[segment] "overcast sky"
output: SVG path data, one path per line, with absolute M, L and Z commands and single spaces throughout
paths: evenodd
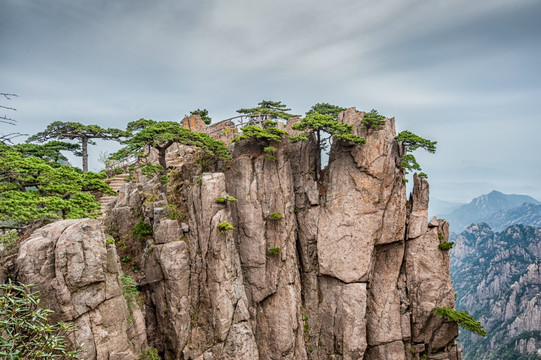
M 158 120 L 179 120 L 195 108 L 207 108 L 215 121 L 234 116 L 237 108 L 254 106 L 263 99 L 280 100 L 289 105 L 294 113 L 303 114 L 315 103 L 327 102 L 346 107 L 356 106 L 358 110 L 378 109 L 382 114 L 396 117 L 398 130 L 407 129 L 438 142 L 438 151 L 435 155 L 415 154 L 430 178 L 432 197 L 453 202 L 468 202 L 471 198 L 495 189 L 507 193 L 523 193 L 541 199 L 540 121 L 541 105 L 541 0 L 336 0 L 332 1 L 176 0 L 151 1 L 135 0 L 0 0 L 0 91 L 20 95 L 11 101 L 0 99 L 0 104 L 17 107 L 17 112 L 1 113 L 17 119 L 17 127 L 0 125 L 0 133 L 17 131 L 31 134 L 42 130 L 53 121 L 73 121 L 122 128 L 130 121 L 143 117 Z M 98 154 L 110 147 L 106 142 L 90 149 L 90 169 L 99 170 Z

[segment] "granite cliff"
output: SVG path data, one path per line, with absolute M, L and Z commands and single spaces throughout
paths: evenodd
M 534 360 L 541 359 L 541 228 L 522 225 L 513 225 L 500 232 L 494 232 L 486 223 L 472 225 L 459 235 L 454 236 L 455 246 L 452 251 L 451 264 L 451 273 L 457 293 L 457 307 L 469 309 L 484 325 L 488 333 L 486 339 L 467 333 L 462 333 L 460 337 L 464 348 L 464 359 L 507 359 Z
M 337 141 L 332 144 L 328 166 L 315 181 L 315 141 L 290 144 L 287 139 L 271 144 L 277 150 L 270 156 L 264 152 L 264 144 L 256 140 L 245 140 L 232 146 L 233 160 L 227 164 L 211 164 L 203 162 L 194 147 L 172 146 L 167 154 L 169 177 L 167 185 L 139 174 L 137 183 L 125 183 L 101 220 L 71 220 L 55 222 L 38 230 L 22 245 L 13 270 L 18 280 L 37 284 L 46 305 L 56 311 L 57 318 L 73 321 L 77 328 L 71 340 L 85 342 L 84 359 L 134 359 L 148 347 L 155 347 L 163 359 L 450 359 L 460 359 L 460 350 L 454 341 L 458 334 L 457 324 L 432 315 L 434 307 L 454 307 L 455 298 L 449 275 L 449 253 L 437 246 L 449 238 L 447 221 L 428 218 L 429 183 L 415 174 L 413 191 L 408 201 L 400 159 L 404 152 L 403 144 L 397 142 L 394 119 L 388 119 L 380 130 L 361 128 L 363 113 L 351 108 L 341 114 L 338 120 L 354 126 L 354 133 L 366 139 L 366 146 Z M 136 302 L 126 301 L 121 292 L 122 273 L 130 274 L 137 282 L 140 293 Z M 213 129 L 214 136 L 230 139 L 227 129 Z M 291 119 L 283 126 L 292 134 L 291 126 L 300 119 Z

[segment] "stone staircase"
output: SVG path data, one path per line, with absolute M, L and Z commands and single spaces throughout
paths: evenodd
M 125 179 L 130 175 L 128 174 L 120 174 L 111 179 L 107 181 L 106 181 L 111 188 L 112 189 L 116 192 L 118 192 L 122 186 L 126 183 Z M 106 195 L 100 198 L 101 208 L 101 212 L 104 213 L 110 203 L 117 198 L 117 195 Z

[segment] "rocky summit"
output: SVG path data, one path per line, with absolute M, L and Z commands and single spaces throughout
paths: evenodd
M 449 252 L 438 247 L 450 236 L 446 220 L 428 219 L 429 183 L 415 174 L 412 196 L 406 198 L 405 171 L 400 165 L 405 146 L 395 140 L 395 119 L 387 119 L 380 129 L 364 129 L 361 124 L 364 114 L 352 108 L 340 114 L 339 121 L 353 126 L 353 133 L 366 139 L 365 145 L 336 140 L 332 145 L 328 166 L 318 173 L 315 139 L 293 144 L 285 140 L 269 143 L 253 138 L 232 144 L 232 161 L 208 164 L 195 147 L 177 145 L 167 149 L 168 179 L 137 174 L 137 181 L 124 184 L 115 199 L 107 201 L 105 215 L 99 220 L 82 219 L 58 221 L 41 228 L 23 243 L 15 263 L 16 280 L 37 284 L 44 305 L 54 310 L 56 318 L 73 322 L 77 328 L 69 340 L 84 343 L 83 359 L 134 360 L 152 346 L 163 359 L 296 359 L 364 359 L 368 360 L 435 359 L 460 360 L 460 348 L 454 343 L 459 331 L 456 323 L 433 315 L 434 307 L 454 307 L 455 298 L 449 275 Z M 136 281 L 138 293 L 134 298 L 123 294 L 128 274 Z M 301 119 L 292 118 L 283 127 L 291 136 L 300 133 L 290 128 Z M 228 138 L 230 128 L 213 132 L 216 137 Z M 268 145 L 276 149 L 269 155 Z

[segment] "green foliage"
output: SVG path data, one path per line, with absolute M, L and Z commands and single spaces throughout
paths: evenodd
M 44 144 L 37 144 L 25 143 L 13 145 L 12 148 L 26 156 L 31 156 L 39 158 L 49 162 L 60 162 L 67 163 L 68 159 L 60 151 L 69 151 L 80 157 L 81 155 L 81 145 L 60 141 L 50 141 Z
M 81 155 L 83 158 L 83 172 L 88 171 L 88 152 L 87 148 L 88 144 L 96 145 L 91 139 L 99 138 L 105 140 L 118 140 L 129 135 L 127 132 L 113 128 L 104 129 L 96 125 L 86 125 L 75 122 L 65 122 L 57 121 L 48 125 L 44 131 L 36 134 L 28 138 L 28 142 L 36 141 L 39 142 L 44 142 L 51 139 L 57 139 L 61 140 L 65 139 L 70 140 L 78 140 L 81 144 Z
M 273 153 L 277 152 L 277 148 L 276 148 L 272 146 L 268 146 L 264 148 L 263 151 L 269 153 Z
M 427 179 L 428 177 L 428 175 L 426 173 L 422 172 L 421 172 L 417 175 L 421 178 Z
M 273 255 L 275 256 L 280 254 L 281 250 L 279 247 L 274 247 L 276 248 L 271 248 L 268 250 L 269 254 Z
M 122 263 L 128 263 L 131 259 L 131 257 L 129 256 L 123 256 L 121 259 Z
M 54 311 L 39 307 L 40 299 L 39 293 L 29 291 L 32 285 L 14 284 L 10 282 L 0 285 L 0 358 L 18 360 L 44 358 L 65 358 L 80 359 L 80 352 L 76 350 L 70 350 L 64 336 L 73 331 L 73 325 L 62 322 L 50 324 L 50 318 Z
M 224 204 L 229 201 L 230 202 L 237 202 L 237 199 L 232 196 L 228 195 L 224 197 L 220 197 L 216 198 L 216 203 L 223 204 Z
M 283 218 L 283 217 L 280 212 L 275 212 L 269 215 L 269 219 L 274 220 L 279 220 Z
M 421 137 L 411 132 L 406 130 L 401 132 L 395 139 L 400 142 L 404 144 L 407 152 L 412 152 L 420 148 L 424 149 L 431 153 L 435 153 L 437 141 L 431 141 L 427 139 Z
M 268 142 L 273 141 L 281 141 L 283 135 L 288 133 L 284 130 L 278 129 L 277 122 L 268 120 L 263 123 L 262 127 L 251 125 L 241 128 L 243 134 L 233 139 L 232 142 L 237 142 L 246 139 L 256 139 L 262 141 Z
M 204 133 L 193 132 L 183 127 L 178 122 L 166 121 L 160 122 L 148 119 L 140 119 L 128 124 L 127 129 L 132 135 L 122 143 L 127 145 L 117 152 L 111 155 L 111 159 L 116 160 L 126 158 L 132 155 L 143 157 L 148 156 L 145 152 L 145 147 L 150 146 L 158 150 L 159 154 L 159 163 L 164 170 L 167 169 L 165 154 L 166 150 L 174 143 L 198 147 L 202 152 L 203 159 L 210 161 L 225 160 L 230 160 L 229 152 L 226 146 L 221 142 L 212 138 L 208 135 Z
M 153 234 L 153 230 L 151 225 L 143 221 L 139 221 L 134 227 L 132 231 L 132 233 L 138 240 L 143 241 L 147 238 L 145 237 Z
M 334 105 L 333 105 L 326 103 L 318 103 L 314 105 L 313 105 L 310 110 L 305 114 L 307 115 L 311 115 L 315 113 L 331 116 L 334 120 L 337 120 L 339 113 L 346 110 L 346 108 L 341 107 Z
M 202 185 L 202 178 L 198 178 L 200 179 L 197 179 L 196 184 L 198 185 Z
M 444 250 L 449 250 L 453 247 L 454 243 L 455 242 L 447 242 L 447 241 L 439 244 L 439 249 Z
M 79 169 L 56 163 L 50 163 L 36 157 L 27 157 L 11 147 L 0 144 L 0 221 L 8 221 L 12 223 L 25 224 L 35 220 L 70 219 L 87 217 L 94 218 L 99 217 L 101 206 L 90 192 L 102 192 L 108 194 L 116 194 L 103 180 L 106 175 L 89 172 L 83 174 Z
M 379 114 L 377 110 L 373 109 L 369 112 L 365 113 L 363 120 L 361 122 L 363 128 L 367 129 L 371 129 L 378 130 L 381 126 L 385 125 L 385 116 Z
M 229 230 L 233 230 L 234 228 L 231 224 L 226 221 L 222 222 L 220 222 L 217 226 L 217 231 L 220 233 L 225 233 Z
M 400 164 L 400 166 L 406 170 L 406 174 L 412 171 L 421 171 L 421 167 L 417 162 L 414 156 L 410 153 L 420 148 L 424 149 L 430 153 L 435 153 L 437 141 L 431 141 L 427 139 L 421 137 L 411 132 L 406 130 L 401 132 L 394 138 L 398 141 L 402 143 L 405 147 L 407 154 L 402 157 Z M 428 176 L 424 173 L 422 173 L 418 176 L 426 178 Z
M 351 133 L 353 127 L 344 123 L 339 122 L 333 119 L 332 116 L 319 114 L 320 113 L 313 113 L 303 118 L 301 122 L 296 124 L 291 127 L 295 130 L 309 130 L 318 132 L 323 131 L 331 135 L 335 140 L 349 141 L 360 144 L 364 144 L 366 143 L 365 139 L 357 136 Z M 309 139 L 306 137 L 290 137 L 290 141 L 294 142 L 296 141 Z
M 141 356 L 137 359 L 140 360 L 161 360 L 161 358 L 159 356 L 157 349 L 151 347 L 141 354 Z
M 19 237 L 18 232 L 15 230 L 9 230 L 4 234 L 0 235 L 0 244 L 6 253 L 13 253 L 16 251 L 17 245 L 16 243 Z
M 279 101 L 272 101 L 264 100 L 259 103 L 257 107 L 251 108 L 242 108 L 236 111 L 241 114 L 252 115 L 268 115 L 272 119 L 276 119 L 280 118 L 282 119 L 286 119 L 297 116 L 287 112 L 291 110 L 287 106 Z
M 481 323 L 476 321 L 467 311 L 459 311 L 446 307 L 435 307 L 433 311 L 435 315 L 443 318 L 448 321 L 456 322 L 461 327 L 471 332 L 481 336 L 486 336 L 486 332 L 483 327 Z
M 111 244 L 115 244 L 115 239 L 111 237 L 110 237 L 106 239 L 106 244 L 113 245 Z
M 150 178 L 163 173 L 164 169 L 162 166 L 158 164 L 154 164 L 149 162 L 150 163 L 145 163 L 140 165 L 141 173 L 144 175 Z
M 137 284 L 130 275 L 125 274 L 121 274 L 121 281 L 122 293 L 130 310 L 137 306 L 137 299 L 139 295 L 139 290 L 138 292 Z
M 444 234 L 440 232 L 438 232 L 438 239 L 441 240 L 444 238 Z
M 199 115 L 206 125 L 209 125 L 212 121 L 212 117 L 211 119 L 208 115 L 208 110 L 206 109 L 202 109 L 202 110 L 198 108 L 199 109 L 193 110 L 195 111 L 190 111 L 190 115 Z

